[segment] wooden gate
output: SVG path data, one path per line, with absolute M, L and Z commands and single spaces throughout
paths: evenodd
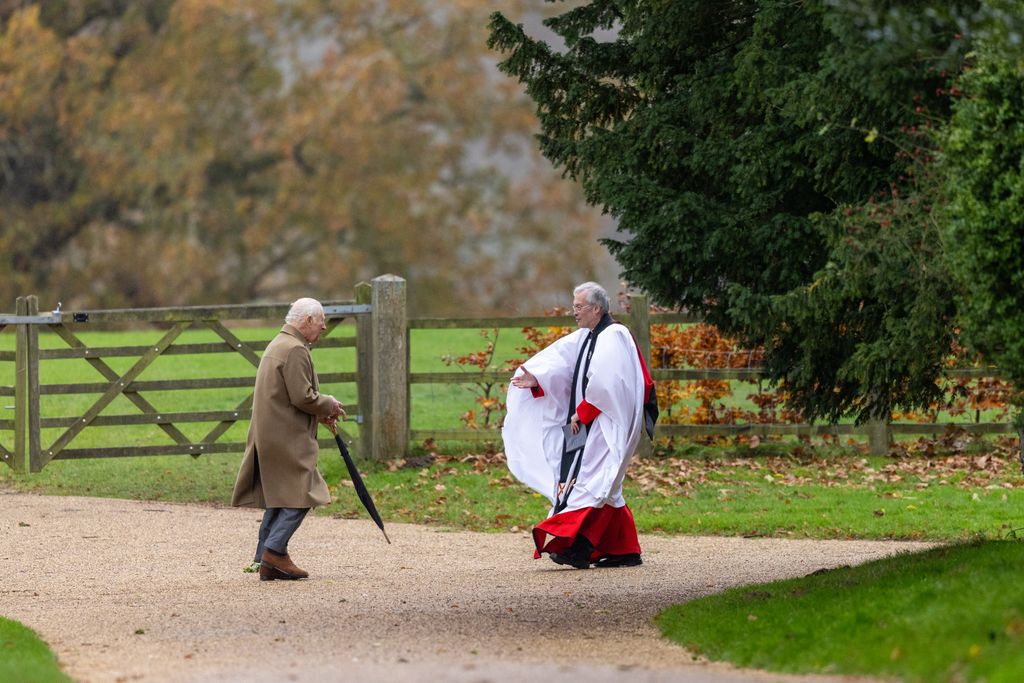
M 238 452 L 244 450 L 244 433 L 236 440 L 221 440 L 232 427 L 251 418 L 253 382 L 260 355 L 270 340 L 244 340 L 224 323 L 237 320 L 250 327 L 255 320 L 274 327 L 282 322 L 289 305 L 260 305 L 39 312 L 36 296 L 18 298 L 15 316 L 0 316 L 0 328 L 15 325 L 15 351 L 0 351 L 0 361 L 15 361 L 15 385 L 0 387 L 0 396 L 14 398 L 14 419 L 0 419 L 0 430 L 14 431 L 13 448 L 0 443 L 0 457 L 17 470 L 38 472 L 53 459 Z M 332 349 L 357 348 L 356 334 L 330 336 L 346 318 L 366 319 L 373 308 L 370 303 L 326 302 L 327 331 L 313 349 L 315 360 Z M 145 443 L 75 447 L 88 427 L 148 426 L 162 431 L 164 443 Z M 156 340 L 129 346 L 111 346 L 85 341 L 94 331 L 126 326 L 134 330 L 147 329 Z M 159 360 L 178 356 L 177 367 L 189 369 L 189 362 L 216 353 L 213 374 L 150 378 Z M 102 381 L 93 382 L 41 382 L 60 370 L 46 372 L 49 363 L 86 362 Z M 189 404 L 207 390 L 235 389 L 241 396 L 215 409 L 181 409 L 182 400 L 165 400 L 176 392 Z M 326 363 L 316 360 L 321 385 L 359 383 L 359 359 L 352 359 L 349 371 L 333 371 Z M 345 401 L 349 416 L 344 437 L 353 440 L 352 426 L 363 422 L 359 404 Z M 366 354 L 361 367 L 365 378 L 371 367 Z M 192 337 L 206 336 L 210 340 L 190 341 L 182 336 L 189 332 Z M 178 407 L 169 411 L 156 406 L 169 403 Z M 40 347 L 41 329 L 47 337 L 45 348 Z M 56 402 L 45 399 L 51 396 L 63 397 Z M 268 335 L 265 326 L 258 333 Z

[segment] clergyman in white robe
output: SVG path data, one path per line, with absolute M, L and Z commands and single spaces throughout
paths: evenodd
M 516 372 L 508 391 L 503 437 L 509 469 L 517 479 L 547 498 L 552 505 L 548 518 L 534 528 L 535 558 L 547 552 L 555 562 L 581 568 L 590 566 L 629 566 L 640 564 L 640 547 L 632 514 L 622 495 L 623 478 L 644 430 L 643 404 L 653 390 L 649 372 L 630 332 L 608 315 L 606 294 L 603 309 L 578 311 L 577 306 L 589 306 L 588 291 L 578 292 L 592 282 L 578 287 L 574 309 L 580 329 L 561 338 L 529 359 Z M 582 449 L 568 450 L 565 426 L 575 423 L 586 433 Z

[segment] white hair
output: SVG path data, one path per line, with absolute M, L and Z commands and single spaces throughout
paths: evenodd
M 290 308 L 285 317 L 285 323 L 292 324 L 300 323 L 308 316 L 316 316 L 322 312 L 322 306 L 320 302 L 312 298 L 305 297 L 299 299 L 292 303 Z
M 590 281 L 578 285 L 573 291 L 574 297 L 582 293 L 585 294 L 585 300 L 592 305 L 598 305 L 602 314 L 609 312 L 609 299 L 606 291 L 600 284 Z

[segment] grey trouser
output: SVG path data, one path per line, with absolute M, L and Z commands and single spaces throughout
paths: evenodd
M 268 549 L 279 555 L 286 555 L 289 540 L 299 527 L 310 508 L 266 508 L 259 531 L 259 539 L 254 562 L 260 562 L 264 549 Z

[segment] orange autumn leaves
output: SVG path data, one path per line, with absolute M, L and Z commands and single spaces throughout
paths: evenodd
M 805 421 L 800 412 L 787 407 L 785 386 L 769 387 L 757 381 L 747 382 L 725 379 L 700 379 L 691 381 L 657 381 L 661 424 L 721 425 L 726 424 L 799 424 Z M 764 358 L 763 349 L 744 349 L 734 340 L 722 335 L 714 326 L 702 323 L 689 325 L 651 325 L 651 368 L 734 369 L 758 370 Z M 1013 386 L 997 378 L 959 375 L 941 380 L 944 399 L 931 405 L 927 411 L 893 413 L 893 421 L 936 422 L 941 412 L 963 421 L 971 421 L 980 417 L 980 411 L 993 411 L 988 420 L 1006 420 Z M 498 329 L 481 331 L 486 343 L 483 350 L 445 359 L 446 364 L 455 365 L 481 373 L 494 369 L 511 374 L 525 359 L 572 330 L 568 327 L 526 328 L 522 330 L 527 343 L 518 349 L 521 356 L 496 363 L 495 354 Z M 480 380 L 474 389 L 479 410 L 469 410 L 461 417 L 465 426 L 472 428 L 499 428 L 504 414 L 503 383 Z M 962 346 L 951 348 L 947 368 L 983 368 L 982 360 L 968 355 Z M 728 437 L 711 436 L 696 439 L 707 444 L 725 441 Z M 565 315 L 565 309 L 553 309 L 549 315 Z M 752 437 L 738 436 L 739 441 L 746 442 Z

